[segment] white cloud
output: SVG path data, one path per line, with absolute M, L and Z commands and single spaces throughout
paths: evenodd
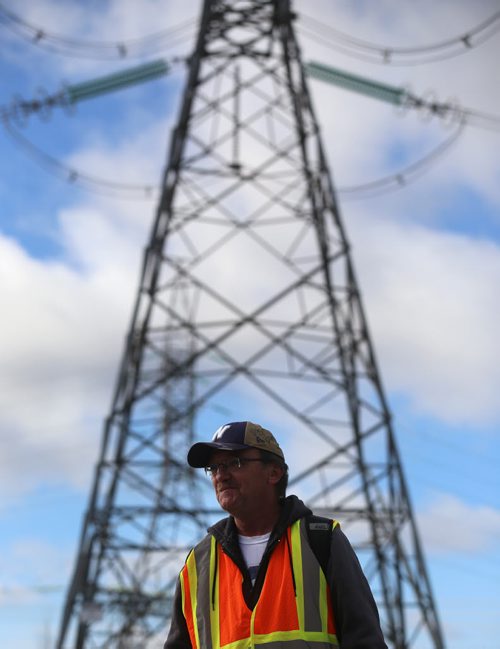
M 26 588 L 45 585 L 50 586 L 60 585 L 58 576 L 62 569 L 65 573 L 71 564 L 71 556 L 65 551 L 61 551 L 61 546 L 57 547 L 52 544 L 34 537 L 25 537 L 14 542 L 9 548 L 13 561 L 8 562 L 2 557 L 2 573 L 7 583 L 12 582 L 24 583 Z
M 497 298 L 497 287 L 500 281 L 500 247 L 489 241 L 475 240 L 465 236 L 376 219 L 363 218 L 356 222 L 353 237 L 357 244 L 359 268 L 375 339 L 375 345 L 382 360 L 383 373 L 391 389 L 408 394 L 415 408 L 451 422 L 487 420 L 500 415 L 496 387 L 500 380 L 500 358 L 496 342 L 500 308 Z
M 26 492 L 41 480 L 58 482 L 61 478 L 79 486 L 87 483 L 90 466 L 96 461 L 96 450 L 104 416 L 110 403 L 119 359 L 139 281 L 140 263 L 154 212 L 154 198 L 138 201 L 111 201 L 91 194 L 82 202 L 60 209 L 51 235 L 61 250 L 57 259 L 34 259 L 16 240 L 0 235 L 0 293 L 3 313 L 0 346 L 2 365 L 0 399 L 0 429 L 6 444 L 0 460 L 0 478 L 4 495 Z M 115 149 L 100 138 L 72 155 L 67 162 L 73 167 L 89 171 L 92 175 L 126 182 L 130 179 L 156 180 L 159 176 L 158 158 L 165 155 L 166 123 L 162 121 L 130 136 Z
M 188 0 L 174 4 L 165 0 L 145 0 L 139 4 L 131 0 L 112 0 L 99 7 L 99 11 L 90 10 L 87 5 L 75 2 L 61 3 L 54 0 L 45 0 L 35 3 L 28 0 L 21 0 L 12 11 L 30 26 L 42 32 L 39 44 L 32 43 L 18 60 L 20 66 L 28 56 L 41 58 L 59 72 L 67 75 L 90 74 L 104 74 L 135 65 L 142 56 L 151 60 L 165 55 L 165 49 L 174 46 L 173 51 L 186 53 L 191 43 L 191 39 L 181 39 L 178 32 L 160 41 L 150 37 L 168 29 L 176 28 L 190 19 L 197 20 L 200 6 L 200 0 Z M 32 30 L 22 29 L 24 36 L 29 42 Z M 95 50 L 81 45 L 89 42 L 95 43 Z M 183 34 L 195 34 L 195 24 Z M 19 43 L 19 36 L 10 37 L 11 43 Z M 117 47 L 124 44 L 124 48 Z
M 500 510 L 485 506 L 473 506 L 466 503 L 451 494 L 441 494 L 425 509 L 417 516 L 420 530 L 427 551 L 443 553 L 449 552 L 476 553 L 482 553 L 498 549 L 498 544 L 500 537 Z
M 110 397 L 111 371 L 117 365 L 118 351 L 122 347 L 124 325 L 130 306 L 131 291 L 123 291 L 120 284 L 127 275 L 105 267 L 86 276 L 59 262 L 45 263 L 31 259 L 16 243 L 0 237 L 0 270 L 3 311 L 3 335 L 0 342 L 2 365 L 0 400 L 0 426 L 5 444 L 1 459 L 1 482 L 7 488 L 24 490 L 43 476 L 48 479 L 62 472 L 67 479 L 79 481 L 84 464 L 78 446 L 85 443 L 88 424 L 102 411 L 104 404 Z M 68 453 L 68 446 L 72 447 L 75 453 Z
M 115 374 L 138 281 L 144 227 L 130 227 L 96 208 L 67 209 L 60 217 L 64 260 L 46 262 L 33 259 L 13 240 L 0 237 L 0 271 L 3 312 L 0 351 L 2 366 L 0 398 L 0 427 L 6 444 L 1 460 L 1 482 L 10 490 L 29 488 L 41 478 L 57 480 L 61 474 L 72 482 L 81 483 L 87 475 L 89 463 L 95 461 L 95 445 L 88 440 L 95 440 L 101 426 L 100 422 L 110 401 Z

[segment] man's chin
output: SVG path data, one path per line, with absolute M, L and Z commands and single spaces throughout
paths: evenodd
M 230 513 L 234 506 L 236 502 L 236 493 L 234 489 L 225 489 L 217 495 L 217 499 L 221 508 Z

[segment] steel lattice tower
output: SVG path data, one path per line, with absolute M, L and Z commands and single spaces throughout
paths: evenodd
M 188 548 L 204 534 L 207 525 L 220 516 L 207 478 L 186 468 L 186 452 L 194 438 L 205 439 L 223 422 L 242 419 L 256 420 L 275 432 L 293 469 L 291 487 L 318 513 L 339 518 L 357 551 L 378 602 L 387 643 L 394 649 L 444 647 L 431 589 L 349 251 L 303 70 L 289 0 L 204 0 L 197 43 L 189 62 L 189 73 L 151 236 L 145 254 L 138 296 L 110 414 L 106 422 L 95 481 L 84 522 L 74 575 L 68 593 L 57 647 L 124 648 L 158 646 L 165 635 L 173 586 Z

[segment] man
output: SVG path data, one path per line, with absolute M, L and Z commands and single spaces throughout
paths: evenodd
M 204 468 L 211 477 L 217 500 L 229 516 L 208 529 L 208 534 L 189 554 L 180 575 L 174 599 L 171 626 L 163 649 L 219 649 L 231 644 L 231 649 L 248 649 L 258 645 L 295 649 L 310 647 L 321 649 L 338 645 L 343 649 L 386 649 L 373 596 L 350 544 L 335 521 L 328 525 L 326 579 L 307 529 L 312 512 L 295 496 L 284 497 L 289 474 L 283 453 L 274 436 L 267 430 L 251 422 L 233 422 L 218 428 L 211 442 L 195 443 L 188 452 L 188 463 L 194 468 Z

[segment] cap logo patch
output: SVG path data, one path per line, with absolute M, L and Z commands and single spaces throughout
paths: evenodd
M 224 425 L 217 429 L 213 436 L 212 441 L 215 441 L 223 437 L 225 431 L 230 428 L 230 425 Z

